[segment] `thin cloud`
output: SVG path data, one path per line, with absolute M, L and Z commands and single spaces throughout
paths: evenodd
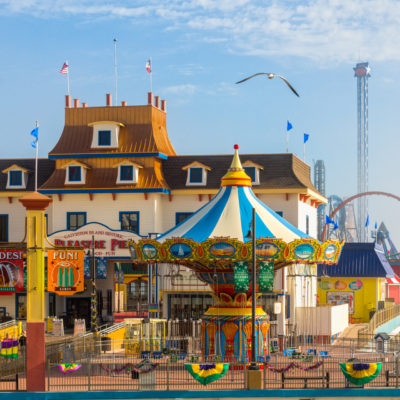
M 195 85 L 189 84 L 182 84 L 184 85 L 180 85 L 172 86 L 164 88 L 164 92 L 167 93 L 177 94 L 182 95 L 192 95 L 197 91 L 197 87 Z

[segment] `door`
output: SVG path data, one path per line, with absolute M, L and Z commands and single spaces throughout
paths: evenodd
M 74 319 L 84 319 L 86 326 L 86 330 L 90 330 L 90 298 L 67 298 L 67 313 L 66 324 L 65 328 L 74 328 Z

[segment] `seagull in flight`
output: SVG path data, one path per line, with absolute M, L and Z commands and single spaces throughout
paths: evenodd
M 293 93 L 299 97 L 300 97 L 293 87 L 291 85 L 284 77 L 277 75 L 273 73 L 258 73 L 256 74 L 251 76 L 241 81 L 235 83 L 238 84 L 244 82 L 256 76 L 261 75 L 267 75 L 268 77 L 268 79 L 273 79 L 275 76 L 281 78 L 289 87 L 293 92 Z

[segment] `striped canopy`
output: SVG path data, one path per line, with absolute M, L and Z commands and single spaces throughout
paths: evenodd
M 275 237 L 288 243 L 301 238 L 309 238 L 311 237 L 289 223 L 259 200 L 254 194 L 251 188 L 251 180 L 245 173 L 240 163 L 239 156 L 235 145 L 235 154 L 231 167 L 222 179 L 222 187 L 216 196 L 202 208 L 178 225 L 157 239 L 161 243 L 174 237 L 185 237 L 201 243 L 209 238 L 220 237 L 226 237 L 235 238 L 242 242 L 246 242 L 251 239 L 245 239 L 249 229 L 249 224 L 252 219 L 252 209 L 256 208 L 256 238 L 265 237 Z

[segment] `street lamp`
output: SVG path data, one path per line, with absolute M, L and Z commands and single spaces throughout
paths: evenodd
M 252 210 L 252 220 L 249 225 L 249 229 L 248 233 L 245 238 L 248 239 L 252 239 L 252 328 L 251 351 L 251 364 L 248 370 L 259 370 L 256 360 L 256 305 L 256 242 L 256 211 L 254 207 Z

